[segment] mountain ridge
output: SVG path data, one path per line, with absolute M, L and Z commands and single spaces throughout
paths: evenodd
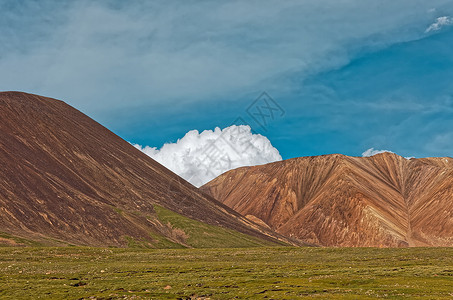
M 337 154 L 296 158 L 260 166 L 239 168 L 225 173 L 203 186 L 202 190 L 244 215 L 251 215 L 260 219 L 281 234 L 295 237 L 307 242 L 325 246 L 366 246 L 389 247 L 416 246 L 453 246 L 453 203 L 449 200 L 453 193 L 453 158 L 415 158 L 407 159 L 393 153 L 386 152 L 370 157 L 353 157 Z
M 0 92 L 0 219 L 0 232 L 9 235 L 55 245 L 67 244 L 101 246 L 126 246 L 130 243 L 156 247 L 160 244 L 191 247 L 190 241 L 195 245 L 230 245 L 228 240 L 222 242 L 220 237 L 231 236 L 232 246 L 241 246 L 241 241 L 248 246 L 263 244 L 270 245 L 284 243 L 287 239 L 255 224 L 202 192 L 87 116 L 62 101 L 21 92 Z M 219 235 L 208 238 L 204 232 L 209 227 Z M 182 225 L 191 227 L 191 233 L 185 232 Z

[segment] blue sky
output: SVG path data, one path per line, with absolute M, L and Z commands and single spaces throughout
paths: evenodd
M 367 148 L 388 149 L 405 156 L 453 156 L 453 21 L 453 1 L 419 1 L 415 0 L 387 1 L 332 0 L 318 1 L 77 1 L 34 1 L 0 0 L 0 90 L 19 90 L 62 99 L 95 119 L 128 141 L 158 147 L 182 137 L 188 131 L 227 127 L 239 117 L 268 138 L 284 158 L 335 153 L 359 156 Z M 264 90 L 285 110 L 284 116 L 275 117 L 263 130 L 245 111 Z

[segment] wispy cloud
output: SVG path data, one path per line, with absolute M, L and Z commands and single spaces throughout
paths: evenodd
M 369 148 L 371 149 L 368 149 L 362 153 L 362 157 L 370 157 L 378 154 L 385 153 L 394 153 L 394 152 L 387 150 L 378 150 L 373 148 Z
M 8 1 L 0 3 L 0 90 L 24 90 L 66 99 L 84 110 L 107 106 L 112 107 L 139 106 L 145 103 L 211 100 L 228 97 L 240 97 L 241 93 L 267 89 L 270 81 L 283 89 L 292 83 L 284 80 L 289 74 L 296 73 L 300 77 L 347 63 L 357 47 L 379 47 L 419 37 L 419 27 L 429 20 L 427 10 L 445 1 L 411 1 L 378 1 L 370 3 L 356 0 L 340 1 L 240 1 L 216 2 L 194 1 L 175 2 L 161 1 L 78 1 L 72 2 L 44 0 L 40 1 Z
M 425 31 L 427 33 L 441 30 L 443 27 L 453 25 L 453 18 L 449 16 L 441 16 L 443 17 L 438 17 L 435 22 L 430 25 Z
M 362 153 L 362 157 L 371 157 L 378 154 L 385 153 L 396 153 L 388 150 L 378 150 L 373 148 L 369 148 L 371 149 L 368 149 Z M 409 157 L 404 157 L 405 159 L 409 160 L 416 157 L 412 156 L 407 156 Z

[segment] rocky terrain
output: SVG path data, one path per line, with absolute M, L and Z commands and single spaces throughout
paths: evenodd
M 18 243 L 29 244 L 34 241 L 39 244 L 62 245 L 122 246 L 137 245 L 150 247 L 237 246 L 271 245 L 283 238 L 251 222 L 226 206 L 219 203 L 150 158 L 119 137 L 77 110 L 59 100 L 18 92 L 1 92 L 0 97 L 0 243 L 13 245 Z
M 453 158 L 435 158 L 407 159 L 392 153 L 383 153 L 370 157 L 350 157 L 339 154 L 297 158 L 255 167 L 245 167 L 230 171 L 209 182 L 201 189 L 243 215 L 260 220 L 279 233 L 311 243 L 324 246 L 348 246 L 359 247 L 366 246 L 389 247 L 426 246 L 453 246 Z

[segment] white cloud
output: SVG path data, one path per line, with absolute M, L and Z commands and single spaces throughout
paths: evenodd
M 378 154 L 385 153 L 394 153 L 394 152 L 387 150 L 377 150 L 373 148 L 370 148 L 362 153 L 362 157 L 370 157 Z M 403 157 L 408 160 L 415 158 L 414 156 L 409 156 L 407 157 Z
M 210 130 L 206 130 L 200 133 L 196 130 L 189 131 L 186 135 L 175 143 L 166 144 L 160 149 L 153 147 L 134 144 L 134 146 L 160 163 L 196 186 L 200 186 L 229 170 L 243 166 L 250 166 L 268 163 L 282 160 L 279 152 L 266 137 L 259 134 L 252 134 L 250 126 L 240 125 L 233 125 L 223 129 L 217 127 L 214 131 Z
M 377 150 L 373 148 L 371 148 L 367 150 L 362 153 L 362 157 L 369 157 L 373 156 L 377 154 L 388 152 L 389 153 L 394 153 L 394 152 L 387 150 Z
M 453 25 L 453 18 L 449 16 L 443 16 L 438 18 L 437 18 L 435 22 L 428 27 L 425 31 L 427 33 L 435 31 L 439 31 L 441 29 L 446 26 Z

